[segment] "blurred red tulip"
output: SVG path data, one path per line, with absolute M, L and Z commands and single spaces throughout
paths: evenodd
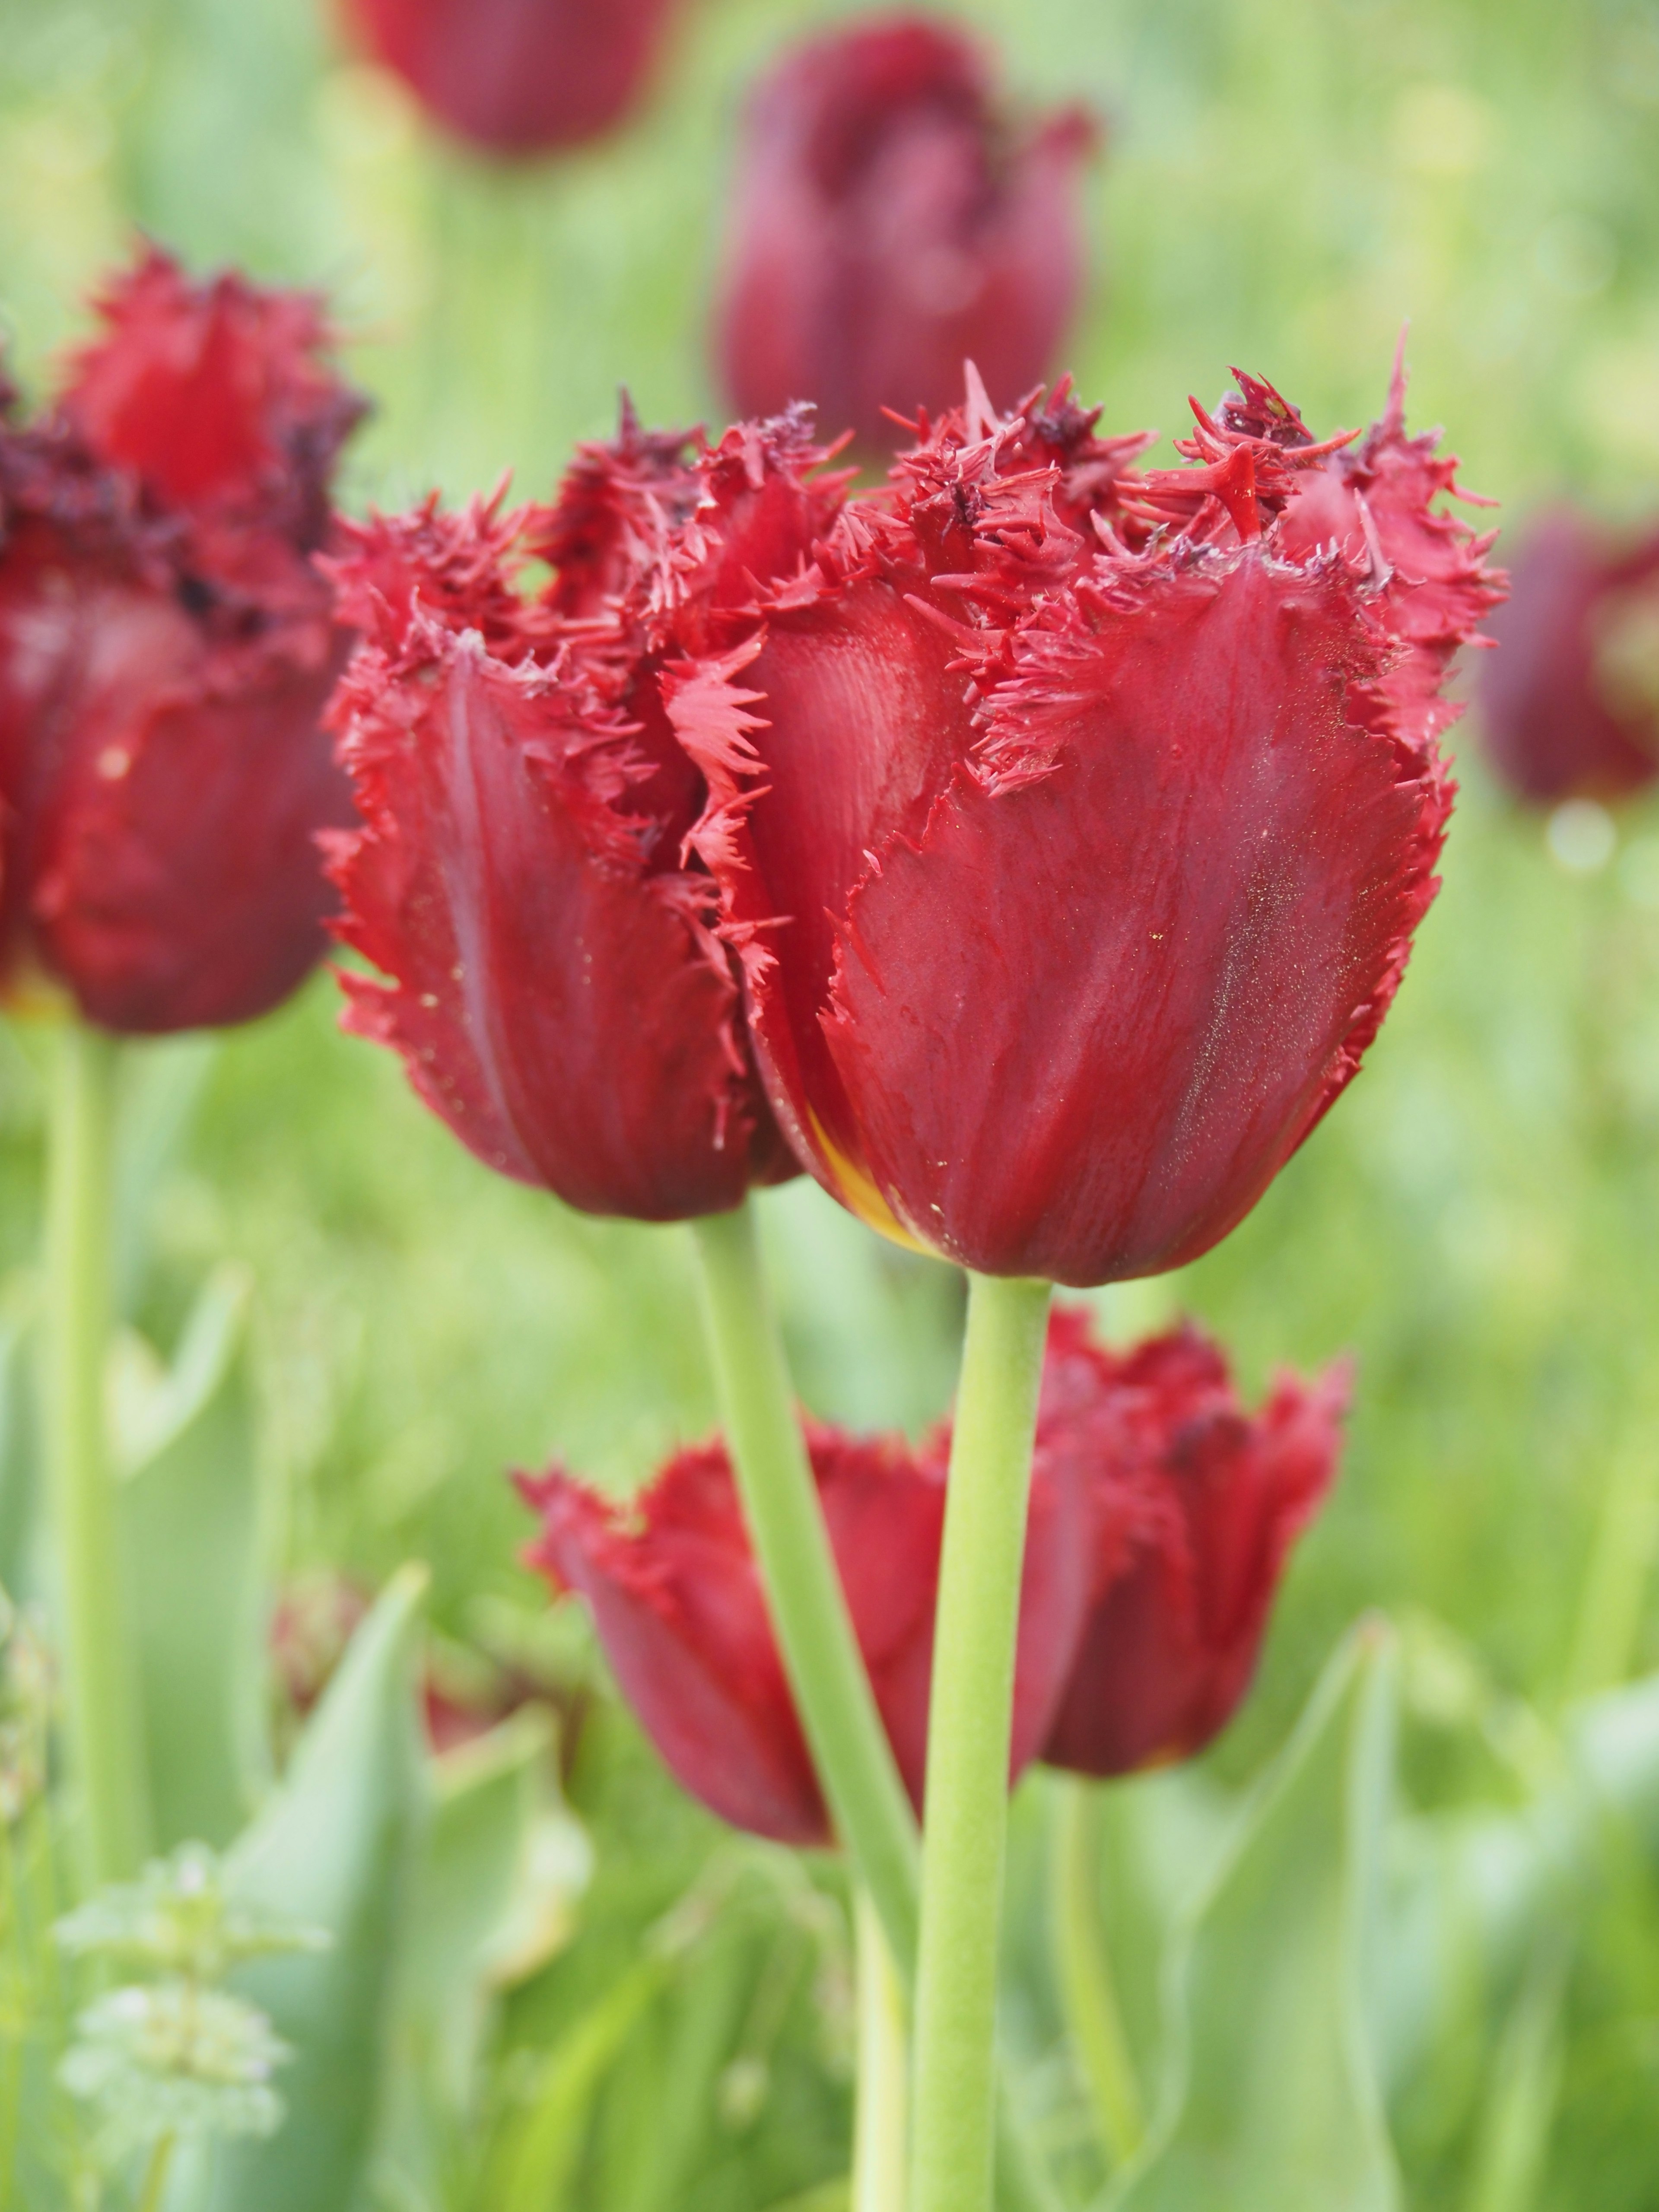
M 36 969 L 69 988 L 88 1019 L 117 1032 L 167 1031 L 247 1020 L 285 997 L 321 955 L 329 899 L 314 833 L 350 819 L 350 797 L 319 718 L 349 641 L 331 621 L 329 587 L 310 559 L 329 534 L 328 474 L 362 405 L 325 366 L 326 329 L 312 296 L 258 289 L 234 274 L 192 286 L 168 258 L 151 251 L 98 302 L 106 333 L 76 357 L 55 411 L 31 427 L 0 428 L 0 794 L 4 803 L 3 966 L 14 991 Z
M 591 140 L 618 123 L 641 92 L 661 38 L 672 0 L 348 0 L 348 15 L 374 56 L 403 78 L 441 125 L 486 153 L 505 156 L 532 155 Z
M 1057 1310 L 1051 1322 L 1037 1427 L 1017 1659 L 1011 1780 L 1033 1759 L 1107 1774 L 1195 1751 L 1225 1723 L 1245 1692 L 1285 1553 L 1328 1488 L 1339 1454 L 1348 1376 L 1339 1367 L 1311 1387 L 1284 1376 L 1259 1417 L 1243 1415 L 1219 1348 L 1188 1327 L 1119 1356 L 1092 1343 L 1085 1313 Z M 619 1685 L 672 1771 L 689 1791 L 732 1825 L 793 1844 L 825 1844 L 830 1830 L 775 1642 L 726 1453 L 720 1440 L 679 1454 L 641 1495 L 626 1502 L 602 1498 L 557 1468 L 519 1485 L 543 1525 L 526 1556 L 556 1586 L 584 1596 Z M 833 1549 L 882 1718 L 913 1803 L 922 1806 L 933 1638 L 950 1439 L 945 1425 L 913 1449 L 897 1437 L 859 1438 L 809 1422 L 806 1438 Z
M 822 426 L 890 449 L 899 435 L 882 411 L 943 408 L 959 389 L 964 357 L 975 360 L 993 395 L 1006 404 L 1050 374 L 1084 283 L 1086 252 L 1079 197 L 1079 169 L 1097 134 L 1085 111 L 1071 107 L 1020 133 L 997 112 L 988 58 L 957 28 L 924 17 L 892 16 L 817 37 L 790 52 L 760 86 L 752 101 L 734 185 L 717 343 L 724 385 L 738 412 L 767 416 L 794 399 L 815 402 Z
M 646 435 L 628 416 L 616 445 L 584 449 L 555 508 L 502 514 L 496 501 L 447 516 L 431 501 L 410 517 L 371 522 L 337 569 L 343 616 L 366 634 L 334 707 L 365 826 L 335 842 L 332 872 L 346 902 L 339 933 L 392 980 L 345 974 L 348 1029 L 398 1047 L 418 1093 L 485 1162 L 592 1212 L 652 1219 L 689 1217 L 734 1206 L 750 1183 L 795 1172 L 755 1079 L 732 953 L 715 934 L 715 886 L 681 848 L 708 795 L 700 775 L 675 742 L 657 695 L 656 671 L 668 647 L 719 649 L 752 628 L 757 579 L 787 579 L 840 502 L 840 481 L 808 479 L 820 456 L 793 419 L 741 434 L 708 453 L 697 437 Z M 520 592 L 521 569 L 532 557 L 551 563 L 554 575 L 539 598 Z
M 1437 696 L 1447 660 L 1498 592 L 1468 529 L 1431 507 L 1453 467 L 1403 430 L 1401 384 L 1368 436 L 1317 443 L 1271 387 L 1247 379 L 1185 448 L 1196 465 L 1136 477 L 1137 439 L 1103 442 L 1066 396 L 999 421 L 979 388 L 896 466 L 884 494 L 854 501 L 753 637 L 665 671 L 669 714 L 713 793 L 693 839 L 722 887 L 726 928 L 744 951 L 751 1030 L 774 1109 L 799 1155 L 831 1193 L 884 1231 L 982 1271 L 1087 1284 L 1155 1273 L 1194 1259 L 1237 1224 L 1352 1077 L 1392 999 L 1425 908 L 1453 793 L 1435 739 L 1455 711 Z
M 671 1771 L 687 1790 L 732 1825 L 793 1844 L 828 1844 L 831 1829 L 784 1674 L 723 1443 L 680 1453 L 641 1495 L 625 1503 L 603 1498 L 557 1469 L 520 1485 L 543 1525 L 528 1556 L 556 1585 L 584 1595 L 619 1684 Z M 806 1437 L 831 1544 L 883 1720 L 913 1804 L 922 1805 L 930 1674 L 949 1437 L 943 1431 L 914 1452 L 899 1438 L 860 1439 L 810 1423 Z M 1051 1462 L 1040 1443 L 1033 1478 L 1015 1692 L 1012 1777 L 1024 1771 L 1048 1731 L 1091 1590 L 1085 1484 L 1071 1456 Z
M 1230 1720 L 1249 1687 L 1274 1593 L 1290 1547 L 1324 1498 L 1339 1461 L 1350 1376 L 1340 1364 L 1311 1385 L 1281 1374 L 1260 1415 L 1243 1413 L 1220 1348 L 1188 1326 L 1120 1355 L 1089 1342 L 1082 1315 L 1060 1311 L 1052 1325 L 1045 1377 L 1044 1421 L 1078 1457 L 1094 1498 L 1097 1585 L 1058 1712 L 1040 1754 L 1046 1762 L 1103 1778 L 1188 1756 L 1203 1747 Z
M 1514 562 L 1511 601 L 1492 628 L 1500 649 L 1485 662 L 1478 695 L 1487 755 L 1501 778 L 1524 799 L 1548 805 L 1572 798 L 1613 799 L 1644 787 L 1659 776 L 1659 530 L 1622 540 L 1565 506 L 1547 514 L 1534 525 Z

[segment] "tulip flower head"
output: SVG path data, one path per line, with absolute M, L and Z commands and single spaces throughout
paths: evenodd
M 362 405 L 328 368 L 326 328 L 310 295 L 261 289 L 232 274 L 195 286 L 167 256 L 150 251 L 98 301 L 104 333 L 72 359 L 56 405 L 32 424 L 0 427 L 0 789 L 5 816 L 0 959 L 13 991 L 40 975 L 69 990 L 88 1020 L 117 1032 L 155 1032 L 240 1022 L 267 1011 L 291 991 L 321 955 L 329 899 L 314 836 L 351 819 L 349 793 L 319 720 L 349 645 L 312 556 L 329 541 L 329 472 Z
M 1385 416 L 1365 437 L 1316 441 L 1276 392 L 1251 378 L 1199 425 L 1185 469 L 1135 474 L 1142 439 L 1102 440 L 1065 392 L 999 418 L 979 386 L 896 462 L 884 493 L 850 502 L 800 579 L 741 645 L 668 667 L 663 687 L 680 738 L 709 777 L 711 806 L 692 838 L 721 887 L 727 928 L 742 942 L 752 1030 L 775 1110 L 799 1156 L 830 1191 L 883 1231 L 983 1272 L 1085 1285 L 1160 1272 L 1196 1258 L 1238 1223 L 1352 1078 L 1395 993 L 1415 929 L 1430 902 L 1452 792 L 1435 739 L 1454 713 L 1437 690 L 1451 654 L 1498 592 L 1470 530 L 1433 507 L 1455 465 L 1405 432 L 1398 374 Z
M 1285 1552 L 1321 1500 L 1335 1466 L 1347 1382 L 1340 1370 L 1310 1388 L 1285 1376 L 1255 1420 L 1241 1413 L 1219 1350 L 1188 1328 L 1117 1357 L 1091 1341 L 1085 1314 L 1060 1310 L 1052 1318 L 1036 1441 L 1016 1665 L 1011 1783 L 1034 1757 L 1105 1773 L 1195 1750 L 1227 1720 L 1245 1691 Z M 601 1497 L 558 1468 L 519 1485 L 542 1525 L 526 1556 L 560 1589 L 583 1596 L 620 1686 L 676 1778 L 723 1819 L 754 1832 L 802 1845 L 828 1843 L 830 1829 L 775 1640 L 725 1446 L 718 1441 L 678 1455 L 645 1491 L 627 1503 Z M 921 1811 L 950 1430 L 944 1426 L 914 1449 L 898 1437 L 859 1438 L 809 1422 L 806 1439 L 833 1551 L 880 1713 L 913 1804 Z
M 890 451 L 897 434 L 884 411 L 944 407 L 959 389 L 963 357 L 976 359 L 992 392 L 1006 403 L 1050 373 L 1083 286 L 1086 253 L 1078 195 L 1081 168 L 1097 133 L 1085 112 L 1070 107 L 1023 131 L 999 114 L 987 57 L 956 28 L 920 15 L 875 18 L 811 40 L 787 53 L 754 94 L 735 180 L 717 338 L 722 379 L 738 412 L 769 416 L 794 399 L 815 402 L 822 424 Z
M 1484 664 L 1479 696 L 1488 757 L 1502 779 L 1522 799 L 1546 805 L 1577 798 L 1604 799 L 1627 795 L 1659 778 L 1659 530 L 1622 542 L 1565 506 L 1536 521 L 1515 561 L 1510 603 L 1492 625 L 1500 649 Z
M 671 11 L 672 0 L 349 0 L 348 15 L 374 56 L 401 77 L 443 127 L 481 151 L 503 157 L 533 155 L 590 141 L 618 123 L 642 91 Z
M 1351 1376 L 1342 1363 L 1310 1384 L 1281 1373 L 1260 1414 L 1242 1409 L 1221 1349 L 1188 1325 L 1119 1354 L 1090 1341 L 1082 1314 L 1060 1310 L 1051 1327 L 1044 1386 L 1045 1423 L 1079 1459 L 1094 1504 L 1095 1588 L 1056 1716 L 1040 1756 L 1048 1764 L 1105 1778 L 1193 1755 L 1231 1720 L 1250 1683 L 1272 1601 L 1290 1549 L 1325 1498 L 1339 1461 Z
M 366 635 L 333 708 L 363 821 L 357 833 L 335 840 L 331 867 L 347 909 L 338 933 L 390 980 L 346 974 L 347 1027 L 398 1048 L 418 1093 L 485 1162 L 592 1212 L 651 1219 L 686 1218 L 735 1206 L 750 1184 L 795 1172 L 753 1071 L 732 950 L 717 933 L 716 887 L 683 842 L 708 801 L 702 775 L 674 739 L 657 691 L 664 653 L 727 650 L 752 627 L 757 579 L 787 580 L 840 503 L 841 481 L 811 477 L 820 455 L 795 417 L 707 446 L 699 437 L 647 435 L 628 414 L 616 444 L 583 450 L 555 507 L 504 512 L 498 498 L 446 515 L 434 501 L 408 517 L 371 521 L 336 568 L 343 612 Z M 520 588 L 532 557 L 554 571 L 538 596 Z

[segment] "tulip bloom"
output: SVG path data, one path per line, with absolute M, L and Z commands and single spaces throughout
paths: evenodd
M 152 251 L 99 301 L 105 334 L 75 357 L 53 411 L 31 427 L 0 427 L 0 792 L 5 812 L 0 960 L 14 992 L 38 972 L 68 988 L 88 1020 L 115 1032 L 156 1032 L 242 1022 L 286 997 L 321 955 L 329 896 L 314 840 L 319 829 L 350 819 L 350 797 L 319 718 L 349 644 L 311 556 L 329 538 L 329 471 L 362 406 L 325 365 L 326 328 L 311 296 L 258 289 L 233 274 L 195 287 L 167 257 Z
M 1618 798 L 1645 787 L 1659 776 L 1659 531 L 1621 544 L 1571 508 L 1560 507 L 1534 524 L 1516 561 L 1510 604 L 1493 626 L 1501 649 L 1484 666 L 1479 696 L 1488 756 L 1502 779 L 1525 799 L 1548 805 L 1575 797 Z
M 1195 466 L 1134 477 L 1135 440 L 1103 442 L 1066 398 L 999 421 L 979 388 L 896 466 L 885 495 L 854 502 L 752 638 L 665 672 L 670 715 L 711 783 L 711 808 L 693 837 L 722 887 L 727 928 L 743 941 L 751 1028 L 774 1109 L 800 1158 L 831 1193 L 882 1231 L 987 1273 L 1091 1284 L 1177 1267 L 1237 1224 L 1352 1079 L 1396 990 L 1415 928 L 1431 902 L 1452 791 L 1435 738 L 1452 713 L 1437 692 L 1449 657 L 1498 593 L 1470 531 L 1432 506 L 1454 467 L 1404 430 L 1398 377 L 1385 416 L 1365 437 L 1316 442 L 1272 387 L 1246 378 L 1187 448 Z
M 360 830 L 334 841 L 331 869 L 346 904 L 338 933 L 391 980 L 346 974 L 347 1028 L 398 1048 L 420 1095 L 486 1163 L 594 1212 L 669 1220 L 732 1208 L 750 1183 L 795 1172 L 755 1079 L 732 954 L 715 933 L 715 886 L 681 848 L 707 797 L 702 777 L 675 741 L 658 699 L 656 671 L 668 641 L 716 650 L 744 633 L 757 578 L 787 580 L 839 503 L 840 483 L 807 480 L 819 456 L 793 419 L 730 438 L 710 453 L 686 436 L 647 436 L 629 416 L 616 445 L 584 450 L 556 507 L 502 513 L 497 501 L 370 522 L 336 570 L 344 613 L 366 635 L 333 708 L 363 820 Z M 532 555 L 553 565 L 552 581 L 533 599 L 518 588 Z
M 789 52 L 755 94 L 738 167 L 717 336 L 721 376 L 739 413 L 768 416 L 793 399 L 816 402 L 823 426 L 891 448 L 896 431 L 883 410 L 940 409 L 959 391 L 963 359 L 974 357 L 997 398 L 1007 404 L 1050 374 L 1084 282 L 1085 251 L 1079 202 L 1079 171 L 1097 133 L 1086 112 L 1069 108 L 1020 133 L 998 115 L 987 58 L 958 31 L 925 19 L 896 15 L 815 38 Z
M 662 36 L 669 0 L 350 0 L 349 15 L 374 57 L 401 77 L 442 125 L 484 152 L 502 156 L 531 155 L 577 144 L 599 136 L 618 122 L 640 94 Z
M 829 1844 L 831 1826 L 784 1674 L 726 1449 L 720 1441 L 679 1454 L 639 1498 L 623 1503 L 601 1498 L 557 1468 L 520 1486 L 543 1526 L 527 1557 L 560 1588 L 583 1595 L 623 1691 L 677 1780 L 724 1820 L 755 1833 L 802 1845 Z M 854 1438 L 829 1426 L 808 1425 L 807 1443 L 830 1541 L 877 1702 L 903 1781 L 918 1814 L 921 1808 L 935 1603 L 943 1525 L 948 1431 L 913 1451 L 900 1438 Z M 1026 1601 L 1016 1666 L 1011 1781 L 1031 1761 L 1049 1730 L 1091 1595 L 1091 1555 L 1084 1485 L 1072 1458 L 1049 1459 L 1040 1448 L 1034 1472 L 1024 1570 Z
M 1348 1381 L 1340 1368 L 1310 1388 L 1285 1376 L 1259 1417 L 1242 1413 L 1220 1350 L 1188 1327 L 1119 1356 L 1092 1343 L 1084 1312 L 1058 1310 L 1050 1323 L 1035 1454 L 1017 1656 L 1011 1782 L 1035 1756 L 1092 1773 L 1113 1773 L 1196 1751 L 1224 1725 L 1244 1694 L 1286 1551 L 1325 1495 L 1339 1455 Z M 527 1557 L 556 1586 L 584 1596 L 620 1686 L 673 1774 L 695 1796 L 732 1824 L 796 1844 L 829 1842 L 830 1825 L 784 1674 L 723 1443 L 679 1453 L 640 1496 L 624 1503 L 599 1496 L 557 1469 L 519 1485 L 543 1524 Z M 913 1803 L 921 1810 L 950 1429 L 942 1427 L 915 1450 L 896 1437 L 858 1438 L 809 1423 L 809 1449 L 832 1547 L 881 1716 Z
M 1040 1754 L 1047 1763 L 1103 1778 L 1192 1756 L 1229 1722 L 1249 1685 L 1274 1592 L 1290 1547 L 1324 1499 L 1339 1460 L 1350 1376 L 1340 1364 L 1311 1385 L 1281 1374 L 1260 1415 L 1243 1413 L 1221 1350 L 1188 1326 L 1118 1354 L 1089 1342 L 1080 1314 L 1060 1312 L 1051 1329 L 1043 1396 L 1047 1424 L 1062 1430 L 1092 1486 L 1096 1530 L 1095 1589 L 1057 1714 Z

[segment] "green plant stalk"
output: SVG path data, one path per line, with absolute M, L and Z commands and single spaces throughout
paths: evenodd
M 1051 1286 L 1045 1281 L 970 1275 L 969 1313 L 951 1459 L 933 1668 L 925 1813 L 922 1905 L 916 1985 L 911 2212 L 985 2212 L 991 2201 L 994 2148 L 996 1979 L 1006 1842 L 1014 1663 L 1031 1460 Z
M 148 1812 L 134 1665 L 123 1626 L 115 1497 L 108 1460 L 103 1381 L 111 1326 L 112 1155 L 118 1046 L 112 1037 L 65 1018 L 58 1027 L 49 1133 L 46 1235 L 47 1352 L 46 1401 L 46 1457 L 62 1585 L 67 1719 L 70 1753 L 83 1801 L 84 1875 L 91 1886 L 133 1876 L 147 1855 Z
M 784 1354 L 761 1265 L 752 1208 L 748 1205 L 692 1224 L 702 1265 L 705 1310 L 717 1389 L 746 1521 L 759 1562 L 775 1634 L 836 1830 L 852 1856 L 902 1972 L 916 1953 L 918 1845 L 914 1819 L 876 1706 L 835 1563 L 791 1389 Z
M 1097 1792 L 1080 1777 L 1059 1774 L 1053 1778 L 1052 1881 L 1054 1958 L 1067 2030 L 1093 2106 L 1099 2135 L 1115 2167 L 1126 2164 L 1139 2147 L 1144 2130 L 1144 2110 L 1139 2085 L 1121 2021 L 1098 1902 L 1099 1835 Z
M 148 2166 L 138 2204 L 138 2212 L 161 2212 L 175 2138 L 170 2131 L 156 2140 Z
M 1564 1687 L 1569 1698 L 1611 1687 L 1629 1678 L 1639 1646 L 1644 1600 L 1659 1545 L 1659 1443 L 1650 1425 L 1645 1423 L 1619 1448 L 1605 1479 Z
M 862 1889 L 854 1893 L 857 1993 L 857 2078 L 852 2212 L 904 2212 L 908 2127 L 908 2026 L 904 1997 L 878 1917 Z

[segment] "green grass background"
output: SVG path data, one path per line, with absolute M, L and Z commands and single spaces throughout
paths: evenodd
M 1592 1531 L 1613 1469 L 1658 1466 L 1659 816 L 1631 807 L 1607 866 L 1577 875 L 1487 782 L 1471 723 L 1454 733 L 1463 787 L 1443 877 L 1397 1007 L 1352 1091 L 1230 1242 L 1180 1278 L 1108 1302 L 1118 1328 L 1185 1306 L 1224 1335 L 1254 1392 L 1274 1366 L 1358 1353 L 1359 1392 L 1341 1490 L 1291 1573 L 1256 1696 L 1214 1762 L 1242 1776 L 1279 1739 L 1335 1637 L 1367 1605 L 1425 1609 L 1468 1642 L 1499 1686 L 1549 1709 L 1571 1680 Z M 1089 183 L 1096 268 L 1068 361 L 1110 427 L 1181 428 L 1189 390 L 1213 401 L 1234 362 L 1277 381 L 1321 432 L 1378 411 L 1397 330 L 1409 319 L 1413 422 L 1444 422 L 1470 484 L 1502 501 L 1505 525 L 1567 485 L 1616 514 L 1651 507 L 1659 465 L 1659 9 L 1634 0 L 974 0 L 951 11 L 995 37 L 1022 101 L 1088 97 L 1110 118 L 1109 151 Z M 650 419 L 716 419 L 703 334 L 734 124 L 748 79 L 790 37 L 848 10 L 774 0 L 687 0 L 647 104 L 617 138 L 564 161 L 498 173 L 433 141 L 400 89 L 355 56 L 318 0 L 7 0 L 0 8 L 0 304 L 26 390 L 86 325 L 83 293 L 138 226 L 199 266 L 224 259 L 331 292 L 349 369 L 378 404 L 346 471 L 347 507 L 483 488 L 509 468 L 521 494 L 545 493 L 574 439 L 605 434 L 624 382 Z M 501 1473 L 555 1455 L 623 1487 L 712 1419 L 683 1233 L 594 1223 L 489 1176 L 415 1103 L 391 1057 L 338 1036 L 325 976 L 278 1016 L 212 1048 L 173 1048 L 170 1098 L 183 1130 L 155 1192 L 140 1311 L 165 1340 L 207 1266 L 228 1255 L 252 1263 L 283 1564 L 336 1563 L 373 1582 L 411 1554 L 434 1563 L 437 1618 L 465 1636 L 489 1597 L 533 1601 L 513 1555 L 526 1528 Z M 804 1183 L 764 1200 L 803 1394 L 823 1413 L 918 1427 L 947 1402 L 957 1289 L 945 1271 L 887 1252 Z M 1581 1986 L 1549 2205 L 1658 2206 L 1659 1974 L 1638 1964 L 1649 1905 L 1632 1900 Z M 835 2123 L 797 1990 L 750 2180 L 684 2202 L 760 2205 L 822 2172 Z M 649 1768 L 620 1753 L 591 1785 L 601 1878 L 640 1893 L 606 1923 L 617 1945 L 672 1892 L 640 1838 L 670 1803 Z M 0 1060 L 0 1258 L 26 1270 L 36 1240 L 40 1098 L 27 1048 Z M 593 2169 L 593 2206 L 644 2205 L 624 2109 Z M 1407 1766 L 1425 1803 L 1483 1785 L 1428 1732 Z M 667 1868 L 712 1848 L 712 1830 L 688 1814 L 657 1857 Z M 553 2018 L 604 1966 L 601 1948 L 536 1998 Z M 1462 2201 L 1432 2160 L 1415 2177 L 1425 2203 Z M 1659 1623 L 1647 1609 L 1632 1667 L 1659 1666 Z

